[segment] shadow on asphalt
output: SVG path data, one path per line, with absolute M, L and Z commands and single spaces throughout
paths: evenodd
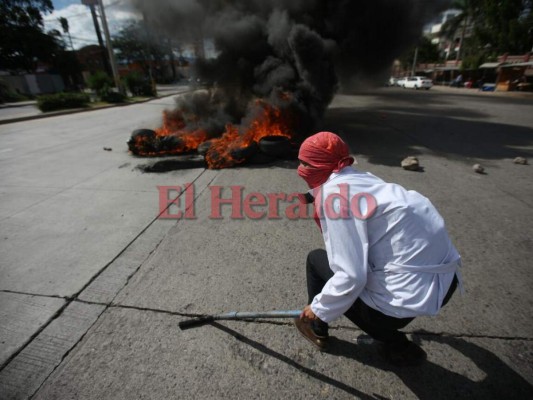
M 360 391 L 342 382 L 311 369 L 286 356 L 271 349 L 262 344 L 247 337 L 227 327 L 216 322 L 211 323 L 211 325 L 216 328 L 232 336 L 241 342 L 250 346 L 264 354 L 283 362 L 292 367 L 295 368 L 311 377 L 344 391 L 349 394 L 364 400 L 376 400 L 377 398 Z M 310 395 L 310 399 L 314 396 Z
M 533 129 L 519 126 L 492 123 L 484 120 L 484 116 L 480 113 L 473 115 L 462 110 L 446 111 L 447 116 L 439 115 L 443 112 L 434 109 L 424 110 L 422 115 L 419 108 L 399 107 L 380 107 L 363 110 L 352 108 L 333 108 L 328 110 L 326 117 L 321 125 L 323 130 L 329 130 L 340 134 L 354 153 L 365 155 L 370 163 L 398 167 L 403 157 L 420 155 L 420 145 L 448 158 L 514 159 L 519 156 L 527 158 L 533 156 L 531 151 L 518 147 L 533 146 Z M 465 116 L 481 119 L 477 120 L 456 119 Z
M 199 158 L 198 155 L 167 156 L 167 159 L 161 159 L 165 156 L 158 157 L 154 159 L 147 157 L 135 157 L 145 162 L 138 164 L 135 168 L 144 173 L 163 173 L 171 171 L 188 169 L 207 168 L 207 165 L 203 158 Z M 235 168 L 260 169 L 275 167 L 288 169 L 296 171 L 299 163 L 295 154 L 294 157 L 282 159 L 270 158 L 253 159 L 250 161 L 234 167 Z
M 383 360 L 378 354 L 376 343 L 357 344 L 334 337 L 330 337 L 328 353 L 335 356 L 351 359 L 360 364 L 391 372 L 398 376 L 406 386 L 419 398 L 423 399 L 446 400 L 456 398 L 481 399 L 500 399 L 504 398 L 523 399 L 533 399 L 533 387 L 523 378 L 492 352 L 471 342 L 459 338 L 430 335 L 418 335 L 413 339 L 418 342 L 422 339 L 428 342 L 433 342 L 448 346 L 460 353 L 474 363 L 486 376 L 480 381 L 474 381 L 465 376 L 429 361 L 417 367 L 407 367 L 401 368 L 392 366 Z M 307 367 L 290 358 L 271 349 L 262 344 L 243 335 L 236 331 L 213 321 L 212 326 L 232 336 L 239 341 L 312 377 L 362 399 L 383 399 L 378 395 L 365 393 L 343 382 L 330 377 Z
M 451 91 L 431 90 L 427 91 L 422 89 L 418 91 L 414 90 L 397 88 L 373 88 L 375 89 L 351 92 L 344 92 L 338 93 L 346 95 L 377 97 L 385 101 L 389 101 L 408 102 L 415 105 L 427 106 L 428 104 L 435 105 L 452 105 L 456 102 L 458 98 L 478 99 L 483 102 L 487 102 L 497 104 L 523 105 L 529 103 L 533 104 L 533 96 L 527 95 L 527 97 L 520 96 L 516 97 L 505 95 L 490 93 L 480 93 L 475 90 L 453 89 Z
M 465 376 L 429 361 L 418 367 L 402 368 L 392 367 L 379 359 L 375 344 L 360 345 L 333 338 L 331 342 L 331 354 L 352 359 L 362 364 L 389 371 L 397 375 L 412 392 L 420 399 L 446 400 L 455 398 L 466 399 L 501 399 L 505 398 L 522 399 L 533 399 L 533 387 L 523 378 L 492 352 L 471 342 L 458 338 L 429 335 L 425 336 L 416 336 L 415 339 L 447 345 L 467 358 L 477 366 L 486 376 L 480 381 L 474 381 Z

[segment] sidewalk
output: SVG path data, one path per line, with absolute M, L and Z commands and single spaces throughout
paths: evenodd
M 33 100 L 34 101 L 28 101 L 13 103 L 8 103 L 0 104 L 0 124 L 5 123 L 20 121 L 27 119 L 34 118 L 43 114 L 37 107 L 37 101 Z
M 502 92 L 504 91 L 485 92 L 478 89 L 463 88 L 459 88 L 441 85 L 434 85 L 431 90 L 442 92 L 450 94 L 467 95 L 472 95 L 490 97 L 505 97 L 520 98 L 533 99 L 533 92 L 524 92 L 514 91 Z
M 34 100 L 21 102 L 0 104 L 0 124 L 4 124 L 25 121 L 35 119 L 44 118 L 83 112 L 88 112 L 107 108 L 127 106 L 144 102 L 150 101 L 156 98 L 160 98 L 180 94 L 191 90 L 188 85 L 157 85 L 157 96 L 140 101 L 129 103 L 111 104 L 99 107 L 89 108 L 70 109 L 48 112 L 44 113 L 37 108 L 37 101 Z
M 0 103 L 0 109 L 3 108 L 23 107 L 25 106 L 32 105 L 36 105 L 38 101 L 34 100 L 29 100 L 27 101 L 16 102 Z

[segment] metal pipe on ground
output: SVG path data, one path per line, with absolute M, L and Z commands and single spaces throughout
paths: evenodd
M 193 319 L 182 321 L 178 324 L 181 330 L 184 330 L 201 326 L 205 324 L 219 320 L 244 320 L 270 318 L 296 318 L 300 316 L 303 310 L 276 310 L 278 311 L 258 312 L 230 312 L 222 314 L 208 315 Z

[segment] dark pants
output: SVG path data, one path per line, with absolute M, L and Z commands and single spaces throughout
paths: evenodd
M 386 315 L 368 306 L 358 298 L 352 306 L 348 309 L 344 315 L 351 321 L 374 339 L 383 342 L 396 346 L 401 346 L 407 344 L 408 340 L 405 334 L 399 331 L 410 323 L 415 318 L 397 318 Z M 307 276 L 308 304 L 310 304 L 315 296 L 321 292 L 325 284 L 333 275 L 333 271 L 330 269 L 326 251 L 322 249 L 318 249 L 310 252 L 307 259 Z M 455 277 L 449 290 L 444 299 L 443 306 L 449 301 L 457 286 L 457 278 Z

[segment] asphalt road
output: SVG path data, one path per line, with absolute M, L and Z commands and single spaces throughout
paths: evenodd
M 360 162 L 358 167 L 422 193 L 432 200 L 444 216 L 453 239 L 464 259 L 465 295 L 456 295 L 437 318 L 418 318 L 405 330 L 428 351 L 428 362 L 420 368 L 396 369 L 385 364 L 362 332 L 342 318 L 334 324 L 331 353 L 316 353 L 287 321 L 225 322 L 181 332 L 177 322 L 195 314 L 301 308 L 305 301 L 305 258 L 308 251 L 323 245 L 313 220 L 287 218 L 288 202 L 279 201 L 280 218 L 231 218 L 232 205 L 221 206 L 222 219 L 213 219 L 217 186 L 228 199 L 233 185 L 246 194 L 292 193 L 306 188 L 295 172 L 296 162 L 213 171 L 195 168 L 158 174 L 144 174 L 135 167 L 147 161 L 127 154 L 126 140 L 134 128 L 159 126 L 162 110 L 173 105 L 172 97 L 137 105 L 9 124 L 0 126 L 0 399 L 68 399 L 275 398 L 361 398 L 366 399 L 533 398 L 533 303 L 531 270 L 533 202 L 532 167 L 513 164 L 513 157 L 533 155 L 533 98 L 440 89 L 422 92 L 387 88 L 356 94 L 338 94 L 320 128 L 335 131 L 346 139 Z M 191 182 L 195 192 L 182 193 L 181 210 L 188 195 L 194 197 L 194 219 L 158 219 L 160 186 L 178 186 L 182 189 Z M 425 171 L 407 172 L 398 167 L 401 158 L 416 154 Z M 481 162 L 487 174 L 475 174 L 470 167 Z

